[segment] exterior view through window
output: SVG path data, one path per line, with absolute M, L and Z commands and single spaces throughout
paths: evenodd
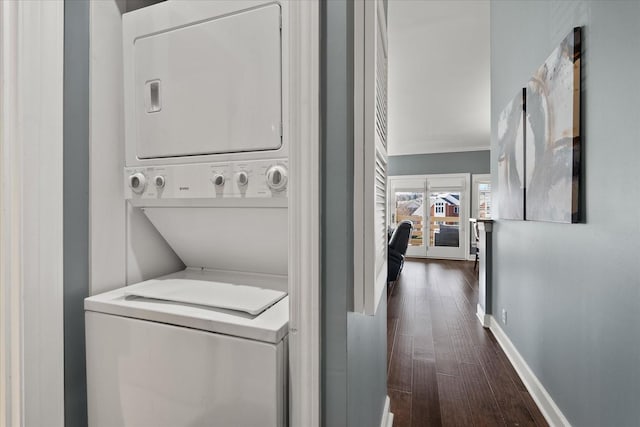
M 395 225 L 405 220 L 410 220 L 413 224 L 413 231 L 409 243 L 410 246 L 424 246 L 423 235 L 423 208 L 424 192 L 415 192 L 401 191 L 395 193 L 396 206 L 395 207 Z
M 478 183 L 478 219 L 491 219 L 491 183 Z
M 430 202 L 430 223 L 429 246 L 460 247 L 460 242 L 459 234 L 460 226 L 460 218 L 459 214 L 460 202 L 460 192 L 431 192 L 429 196 Z

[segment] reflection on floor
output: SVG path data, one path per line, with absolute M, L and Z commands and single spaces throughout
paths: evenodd
M 492 334 L 481 327 L 475 315 L 477 299 L 477 276 L 473 269 L 473 262 L 433 260 L 408 261 L 405 264 L 400 278 L 392 288 L 388 304 L 388 391 L 394 416 L 394 427 L 417 426 L 498 426 L 507 425 L 530 426 L 547 426 L 544 418 Z

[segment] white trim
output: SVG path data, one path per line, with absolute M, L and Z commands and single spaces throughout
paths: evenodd
M 390 400 L 389 396 L 386 396 L 383 413 L 382 416 L 381 420 L 380 427 L 392 427 L 394 415 L 390 411 Z
M 0 322 L 0 426 L 46 425 L 51 426 L 64 426 L 63 269 L 63 116 L 64 12 L 64 3 L 59 0 L 44 2 L 0 2 L 2 56 L 1 81 L 3 130 L 0 145 L 0 204 L 0 289 L 1 293 Z
M 477 218 L 478 214 L 477 216 L 479 205 L 479 184 L 483 182 L 488 182 L 491 184 L 491 174 L 472 174 L 471 191 L 471 195 L 472 199 L 471 204 L 471 211 L 470 218 Z
M 365 95 L 366 89 L 365 78 L 365 13 L 364 0 L 355 0 L 353 4 L 353 84 L 354 88 L 353 99 L 353 136 L 354 140 L 353 173 L 353 233 L 354 297 L 352 310 L 358 312 L 363 312 L 365 304 L 365 270 L 367 266 L 366 256 L 365 233 L 371 230 L 365 229 L 365 188 L 366 172 L 364 151 L 365 143 Z
M 369 315 L 375 315 L 381 297 L 386 289 L 387 282 L 386 223 L 380 225 L 377 207 L 379 202 L 378 173 L 382 174 L 386 180 L 387 162 L 387 150 L 385 144 L 376 130 L 379 86 L 384 85 L 382 91 L 386 93 L 386 65 L 387 61 L 386 22 L 382 1 L 357 0 L 353 4 L 353 25 L 354 93 L 353 103 L 354 121 L 354 157 L 353 161 L 354 193 L 353 209 L 354 245 L 354 294 L 352 311 Z M 378 52 L 382 52 L 383 62 L 379 61 Z M 386 222 L 387 215 L 383 215 L 382 221 Z M 382 40 L 380 44 L 378 34 Z
M 21 228 L 20 199 L 15 188 L 20 188 L 21 166 L 20 150 L 17 142 L 18 128 L 17 57 L 18 41 L 18 2 L 0 2 L 0 94 L 0 121 L 2 125 L 0 132 L 0 227 L 0 426 L 4 427 L 19 426 L 23 424 L 22 403 L 22 383 L 21 304 L 21 286 L 11 286 L 12 283 L 20 283 L 20 250 Z
M 320 106 L 319 92 L 320 48 L 319 1 L 290 1 L 290 65 L 291 87 L 290 132 L 292 143 L 290 147 L 289 226 L 289 276 L 290 314 L 289 348 L 290 356 L 290 426 L 320 427 L 320 320 L 320 157 L 319 128 Z
M 389 180 L 399 181 L 415 179 L 425 180 L 431 178 L 431 179 L 436 178 L 459 178 L 466 177 L 472 175 L 469 173 L 449 173 L 447 174 L 426 174 L 404 175 L 389 175 Z M 399 185 L 402 187 L 402 184 Z
M 458 147 L 460 148 L 452 147 L 445 147 L 427 150 L 427 151 L 419 150 L 421 151 L 411 151 L 389 152 L 389 157 L 400 156 L 406 156 L 426 154 L 434 154 L 453 153 L 466 152 L 485 151 L 489 151 L 491 147 L 488 145 L 480 145 L 480 146 Z M 426 144 L 424 141 L 419 144 Z
M 491 174 L 472 174 L 471 189 L 471 209 L 470 213 L 469 218 L 478 218 L 479 190 L 479 183 L 483 182 L 487 182 L 491 183 Z M 469 253 L 467 257 L 467 261 L 475 261 L 475 253 Z
M 501 328 L 497 320 L 490 314 L 490 329 L 521 379 L 545 418 L 551 427 L 570 426 L 569 422 L 555 403 L 547 391 L 528 365 L 506 334 Z
M 486 314 L 483 308 L 480 304 L 477 304 L 477 308 L 476 315 L 478 318 L 481 324 L 484 328 L 489 328 L 491 324 L 490 323 L 490 318 L 491 316 Z

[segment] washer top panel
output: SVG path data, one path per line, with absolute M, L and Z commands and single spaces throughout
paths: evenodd
M 181 302 L 159 300 L 127 295 L 128 289 L 138 286 L 146 286 L 151 282 L 164 280 L 172 280 L 173 286 L 179 286 L 181 281 L 195 280 L 205 278 L 197 271 L 192 271 L 188 269 L 164 277 L 117 289 L 112 291 L 86 298 L 84 304 L 85 310 L 180 326 L 271 343 L 278 343 L 288 334 L 289 305 L 287 296 L 281 299 L 260 314 L 255 316 L 244 312 L 211 307 Z M 216 286 L 215 282 L 210 282 L 212 286 Z

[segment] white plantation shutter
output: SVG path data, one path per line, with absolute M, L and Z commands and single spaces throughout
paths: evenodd
M 376 280 L 382 273 L 384 277 L 386 285 L 387 250 L 388 246 L 387 239 L 387 227 L 386 210 L 387 200 L 386 196 L 387 192 L 387 158 L 386 154 L 376 149 L 375 182 L 375 197 L 374 226 L 373 234 L 375 237 L 375 270 Z
M 387 48 L 386 19 L 381 0 L 356 0 L 354 7 L 355 23 L 354 27 L 355 55 L 354 70 L 355 74 L 354 121 L 354 265 L 354 311 L 374 315 L 381 297 L 386 289 L 387 271 L 387 219 L 386 215 L 387 197 Z

